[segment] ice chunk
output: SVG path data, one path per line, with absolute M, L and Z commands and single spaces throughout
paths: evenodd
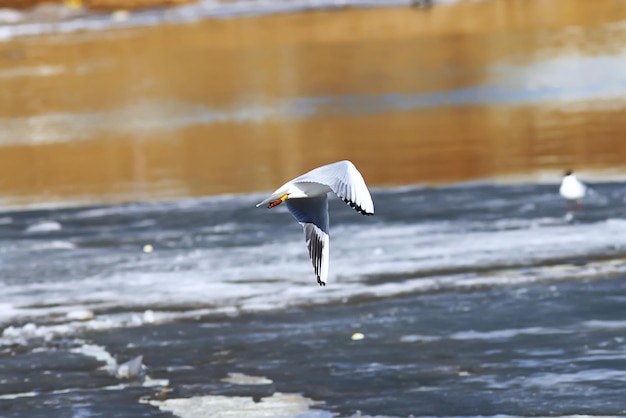
M 61 230 L 63 226 L 59 222 L 53 221 L 43 221 L 31 225 L 26 228 L 25 232 L 28 233 L 49 232 Z
M 224 382 L 241 385 L 259 385 L 272 384 L 273 381 L 264 377 L 251 376 L 240 373 L 229 373 L 228 377 L 221 379 Z
M 143 370 L 143 355 L 140 355 L 120 365 L 117 369 L 116 373 L 116 377 L 121 378 L 130 378 L 141 377 Z

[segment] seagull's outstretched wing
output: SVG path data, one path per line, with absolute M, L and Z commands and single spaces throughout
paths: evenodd
M 328 186 L 336 194 L 348 204 L 356 210 L 364 215 L 372 215 L 374 212 L 374 205 L 368 189 L 362 176 L 352 162 L 345 160 L 314 169 L 302 175 L 291 181 L 293 183 L 303 183 L 310 182 L 322 184 Z
M 285 202 L 289 210 L 299 223 L 303 226 L 307 245 L 318 283 L 322 286 L 326 285 L 328 275 L 329 259 L 329 228 L 328 199 L 326 194 L 309 198 L 292 199 Z

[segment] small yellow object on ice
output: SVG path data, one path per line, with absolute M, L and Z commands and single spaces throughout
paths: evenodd
M 153 246 L 149 244 L 145 244 L 143 248 L 143 252 L 147 253 L 151 253 L 153 250 Z
M 354 333 L 351 338 L 354 341 L 360 340 L 364 339 L 364 334 L 360 333 L 356 332 L 358 333 Z

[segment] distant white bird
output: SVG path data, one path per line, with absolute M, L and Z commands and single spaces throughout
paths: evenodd
M 310 257 L 320 286 L 325 286 L 327 281 L 329 262 L 329 230 L 328 193 L 333 192 L 353 208 L 364 215 L 373 215 L 374 207 L 370 194 L 361 174 L 351 161 L 345 160 L 316 168 L 286 183 L 275 191 L 271 196 L 256 205 L 257 207 L 267 204 L 269 209 L 285 202 L 289 210 L 299 223 L 303 226 Z
M 561 196 L 569 201 L 576 201 L 578 207 L 580 208 L 582 204 L 582 200 L 585 196 L 587 192 L 587 186 L 583 183 L 577 179 L 576 175 L 571 170 L 567 170 L 563 179 L 560 187 L 559 192 Z

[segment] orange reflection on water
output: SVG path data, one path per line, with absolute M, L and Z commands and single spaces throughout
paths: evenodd
M 437 6 L 427 12 L 410 9 L 359 9 L 224 20 L 205 20 L 198 23 L 16 38 L 0 45 L 0 87 L 3 93 L 0 110 L 4 132 L 0 134 L 0 189 L 6 205 L 65 201 L 104 202 L 268 190 L 317 165 L 346 158 L 356 163 L 369 184 L 378 186 L 420 183 L 437 183 L 543 172 L 560 173 L 565 166 L 584 170 L 621 169 L 626 154 L 624 102 L 619 96 L 591 95 L 579 86 L 598 70 L 600 82 L 619 84 L 619 69 L 605 73 L 601 64 L 591 68 L 586 58 L 608 57 L 613 66 L 625 62 L 626 6 L 610 0 L 586 1 L 492 0 Z M 421 95 L 463 91 L 495 82 L 511 89 L 511 96 L 562 85 L 587 94 L 577 98 L 494 100 L 479 95 L 474 102 L 439 103 L 432 106 L 387 103 L 388 94 L 408 95 L 408 102 L 423 100 Z M 561 72 L 562 58 L 574 63 L 572 71 Z M 343 104 L 347 96 L 360 111 Z

